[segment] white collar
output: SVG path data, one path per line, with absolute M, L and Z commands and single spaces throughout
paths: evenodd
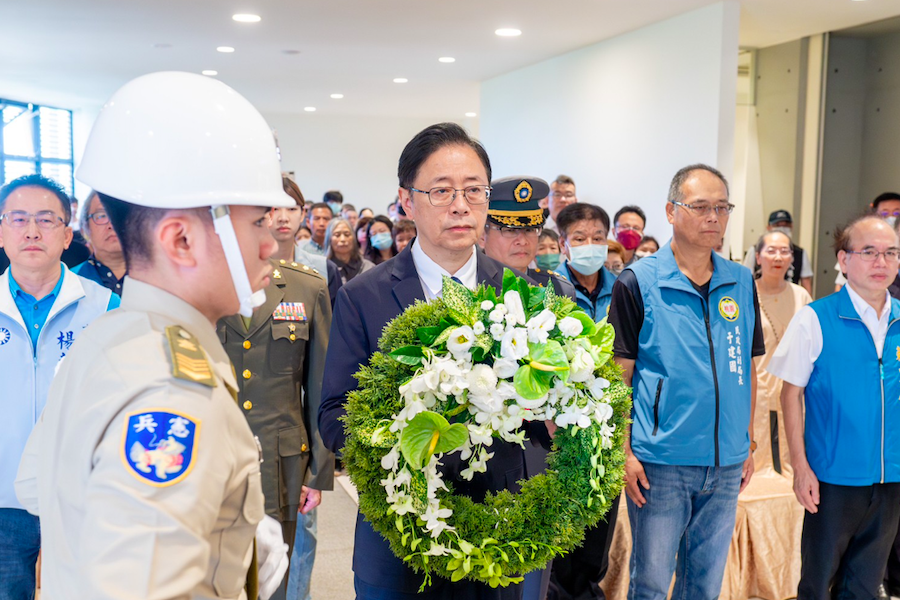
M 877 315 L 874 308 L 866 301 L 853 289 L 852 285 L 848 282 L 846 285 L 849 296 L 855 309 L 861 318 L 868 312 L 874 317 L 876 321 L 887 321 L 891 308 L 891 297 L 887 289 L 885 292 L 886 299 L 880 315 Z
M 456 277 L 468 288 L 474 290 L 477 285 L 477 263 L 476 258 L 477 254 L 474 245 L 472 249 L 472 254 L 469 260 L 455 273 L 451 273 L 439 265 L 424 252 L 417 240 L 413 240 L 411 249 L 412 257 L 426 296 L 428 300 L 441 296 L 443 276 Z

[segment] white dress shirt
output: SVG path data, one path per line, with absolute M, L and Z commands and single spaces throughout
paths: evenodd
M 413 260 L 422 285 L 426 300 L 430 301 L 441 296 L 443 281 L 443 276 L 456 277 L 470 290 L 474 290 L 477 285 L 477 272 L 476 249 L 472 246 L 472 254 L 469 260 L 455 273 L 451 273 L 439 265 L 423 251 L 417 240 L 413 240 L 411 252 Z
M 823 339 L 820 322 L 815 311 L 809 306 L 804 306 L 792 319 L 781 341 L 777 347 L 767 367 L 769 373 L 799 387 L 806 387 L 813 370 L 814 364 L 823 350 Z M 846 287 L 855 310 L 871 334 L 879 357 L 881 358 L 889 322 L 891 303 L 891 296 L 885 291 L 886 300 L 880 316 L 853 288 L 849 282 Z

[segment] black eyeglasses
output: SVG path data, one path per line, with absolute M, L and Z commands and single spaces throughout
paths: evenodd
M 542 227 L 504 227 L 491 224 L 487 224 L 485 229 L 493 229 L 499 231 L 500 235 L 505 238 L 512 239 L 517 238 L 520 234 L 526 237 L 538 237 L 542 231 Z
M 695 216 L 700 217 L 707 216 L 713 211 L 715 211 L 718 217 L 724 214 L 731 214 L 735 207 L 735 205 L 729 203 L 723 204 L 715 204 L 715 205 L 705 202 L 697 202 L 689 204 L 674 200 L 670 200 L 671 203 L 691 210 Z
M 408 191 L 421 193 L 426 195 L 433 206 L 439 207 L 448 206 L 454 202 L 458 192 L 463 192 L 465 198 L 468 203 L 474 205 L 478 205 L 487 203 L 490 197 L 491 187 L 487 185 L 473 185 L 460 189 L 449 187 L 436 187 L 426 191 L 410 187 Z

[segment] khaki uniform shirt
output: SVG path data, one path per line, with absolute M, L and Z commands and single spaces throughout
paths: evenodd
M 120 308 L 97 319 L 82 333 L 60 366 L 45 409 L 27 444 L 16 483 L 17 494 L 25 508 L 41 517 L 43 557 L 41 600 L 170 599 L 206 598 L 243 599 L 256 527 L 264 515 L 258 446 L 235 400 L 236 388 L 232 368 L 210 322 L 197 309 L 162 289 L 128 278 Z
M 295 262 L 273 261 L 274 268 L 266 295 L 266 302 L 254 312 L 248 327 L 239 315 L 222 318 L 217 327 L 219 338 L 234 366 L 238 377 L 240 406 L 253 432 L 259 438 L 263 451 L 262 478 L 267 514 L 280 521 L 296 521 L 301 489 L 305 485 L 320 490 L 332 490 L 334 475 L 334 456 L 322 443 L 317 421 L 331 318 L 331 306 L 325 280 L 310 267 Z

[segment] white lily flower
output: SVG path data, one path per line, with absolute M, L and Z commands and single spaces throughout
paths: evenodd
M 546 344 L 550 333 L 556 324 L 556 317 L 554 313 L 548 309 L 545 309 L 531 318 L 526 324 L 526 329 L 528 333 L 528 341 L 537 344 Z
M 504 294 L 504 303 L 509 313 L 513 318 L 513 323 L 521 325 L 525 325 L 526 317 L 524 308 L 521 297 L 518 291 L 510 290 Z
M 567 337 L 575 337 L 581 334 L 583 330 L 583 325 L 580 320 L 573 317 L 567 316 L 560 321 L 558 325 L 562 334 Z

